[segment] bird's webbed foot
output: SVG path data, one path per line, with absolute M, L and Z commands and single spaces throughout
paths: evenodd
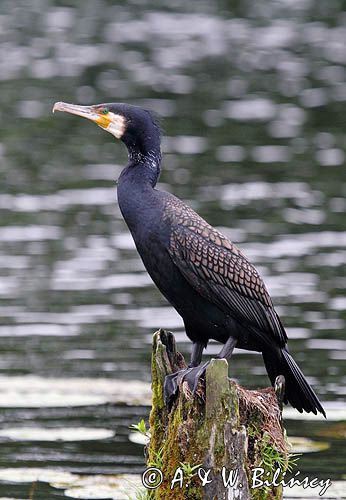
M 204 378 L 207 366 L 209 365 L 209 361 L 197 367 L 188 367 L 166 376 L 164 384 L 164 397 L 166 406 L 171 407 L 178 394 L 183 382 L 187 382 L 189 388 L 193 395 L 196 393 L 198 386 L 200 380 Z

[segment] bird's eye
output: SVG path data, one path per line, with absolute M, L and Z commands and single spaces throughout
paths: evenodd
M 101 114 L 108 114 L 109 113 L 109 109 L 108 108 L 104 108 L 101 110 Z

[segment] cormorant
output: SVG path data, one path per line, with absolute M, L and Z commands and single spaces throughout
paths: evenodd
M 195 390 L 199 378 L 205 372 L 206 364 L 200 366 L 203 351 L 211 338 L 224 344 L 217 357 L 229 359 L 235 346 L 248 350 L 261 352 L 272 386 L 278 375 L 284 375 L 286 384 L 284 400 L 300 411 L 325 414 L 323 407 L 287 348 L 287 336 L 283 325 L 273 306 L 271 298 L 259 273 L 239 249 L 220 232 L 211 226 L 188 206 L 173 195 L 155 188 L 161 169 L 160 128 L 152 113 L 137 106 L 116 103 L 82 106 L 58 102 L 52 110 L 71 113 L 89 119 L 125 143 L 128 150 L 128 162 L 118 180 L 118 200 L 120 209 L 132 235 L 139 254 L 150 276 L 161 292 L 182 317 L 187 335 L 193 344 L 189 368 L 167 377 L 165 387 L 166 397 L 170 400 L 177 390 L 178 382 L 183 376 Z

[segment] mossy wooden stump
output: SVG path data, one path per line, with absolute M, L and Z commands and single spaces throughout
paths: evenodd
M 194 397 L 185 383 L 183 383 L 178 397 L 170 412 L 164 403 L 163 390 L 165 375 L 186 367 L 183 356 L 175 349 L 175 340 L 173 334 L 160 330 L 154 334 L 152 362 L 152 385 L 153 399 L 150 417 L 150 426 L 151 438 L 148 447 L 148 466 L 159 468 L 162 472 L 163 480 L 159 487 L 148 491 L 150 499 L 182 500 L 277 499 L 282 499 L 282 486 L 258 486 L 261 480 L 273 481 L 276 470 L 276 485 L 287 468 L 288 460 L 287 444 L 281 418 L 281 410 L 275 392 L 272 388 L 255 391 L 246 390 L 228 378 L 228 364 L 226 360 L 212 360 L 206 371 L 205 389 L 200 385 Z

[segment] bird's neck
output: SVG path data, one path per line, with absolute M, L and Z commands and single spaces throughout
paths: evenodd
M 129 160 L 128 164 L 119 177 L 118 185 L 125 184 L 129 186 L 141 188 L 154 188 L 160 175 L 161 169 L 161 153 L 159 149 L 157 150 L 149 150 L 144 153 L 138 150 L 129 151 Z
M 157 182 L 160 172 L 160 168 L 161 156 L 153 155 L 143 157 L 137 156 L 130 159 L 128 165 L 122 172 L 118 180 L 117 190 L 119 207 L 126 222 L 136 242 L 140 238 L 143 224 L 143 218 L 150 219 L 157 192 L 154 188 Z

